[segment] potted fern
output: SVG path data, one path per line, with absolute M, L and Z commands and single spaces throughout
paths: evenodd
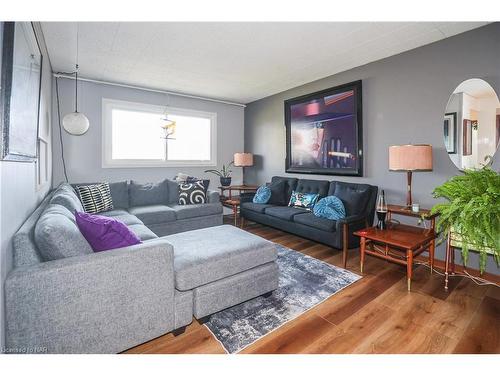
M 232 171 L 229 167 L 235 162 L 231 161 L 229 164 L 225 165 L 223 163 L 221 170 L 211 169 L 203 171 L 206 173 L 211 173 L 216 175 L 220 177 L 220 182 L 222 186 L 227 186 L 231 185 L 231 175 Z
M 488 254 L 493 256 L 498 266 L 500 262 L 500 174 L 491 168 L 491 158 L 490 162 L 481 169 L 474 169 L 464 170 L 462 175 L 455 176 L 440 186 L 434 189 L 433 194 L 434 198 L 444 198 L 446 202 L 436 204 L 432 209 L 432 213 L 438 213 L 437 230 L 445 235 L 451 235 L 459 245 L 465 266 L 467 265 L 469 250 L 473 250 L 479 252 L 479 268 L 481 273 L 485 271 Z

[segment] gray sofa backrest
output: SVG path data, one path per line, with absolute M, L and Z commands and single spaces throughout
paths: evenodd
M 174 204 L 178 202 L 179 194 L 177 182 L 166 179 L 157 183 L 142 183 L 132 180 L 129 186 L 129 203 L 131 207 L 154 205 L 159 205 Z
M 319 194 L 320 197 L 324 197 L 328 194 L 329 186 L 330 185 L 329 181 L 321 180 L 303 179 L 299 179 L 296 186 L 295 191 L 302 193 L 308 193 Z
M 49 193 L 35 210 L 28 218 L 13 237 L 13 254 L 14 268 L 34 265 L 42 262 L 43 260 L 40 255 L 34 239 L 34 232 L 37 221 L 48 205 L 52 197 L 53 193 Z
M 292 191 L 296 189 L 298 179 L 296 178 L 290 178 L 278 176 L 273 176 L 271 181 L 272 183 L 277 182 L 284 180 L 286 184 L 285 190 L 286 196 L 286 201 L 288 204 L 288 200 L 289 202 Z

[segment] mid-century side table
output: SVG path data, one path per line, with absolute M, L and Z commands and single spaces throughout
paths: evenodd
M 408 290 L 410 292 L 414 258 L 425 251 L 429 251 L 429 265 L 432 271 L 434 264 L 435 241 L 436 237 L 435 228 L 435 219 L 436 215 L 431 215 L 429 210 L 421 210 L 417 213 L 412 211 L 404 206 L 388 205 L 388 227 L 384 231 L 375 227 L 369 227 L 355 232 L 354 235 L 360 236 L 360 264 L 361 272 L 363 272 L 365 254 L 367 254 L 383 259 L 403 265 L 407 266 L 407 282 Z M 394 214 L 406 216 L 417 217 L 427 220 L 431 223 L 429 228 L 425 228 L 393 222 L 391 220 Z
M 241 192 L 256 192 L 259 186 L 249 185 L 232 185 L 230 186 L 220 186 L 219 188 L 221 192 L 220 198 L 222 205 L 231 209 L 232 209 L 234 218 L 234 225 L 237 226 L 238 216 L 238 211 L 240 207 L 240 195 L 235 196 L 231 193 L 234 191 L 238 191 L 241 196 Z M 240 226 L 243 227 L 243 221 L 240 216 Z M 228 196 L 225 196 L 223 192 L 228 191 Z

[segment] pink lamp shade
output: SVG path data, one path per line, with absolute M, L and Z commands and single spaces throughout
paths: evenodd
M 235 153 L 234 156 L 234 166 L 239 167 L 244 167 L 253 166 L 253 154 L 251 153 Z
M 405 145 L 389 146 L 389 169 L 392 171 L 432 171 L 433 166 L 432 159 L 432 145 Z

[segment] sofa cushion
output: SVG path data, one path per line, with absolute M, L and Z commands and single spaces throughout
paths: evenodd
M 176 217 L 175 210 L 167 206 L 163 205 L 147 205 L 149 206 L 131 207 L 128 211 L 133 215 L 134 215 L 146 225 L 153 224 L 157 224 L 175 221 Z
M 314 214 L 309 212 L 310 213 L 302 213 L 293 217 L 293 220 L 298 223 L 312 227 L 320 230 L 332 232 L 336 230 L 336 221 L 320 217 L 315 216 Z
M 243 202 L 245 203 L 241 203 L 241 208 L 244 209 L 259 213 L 264 213 L 266 208 L 275 207 L 274 205 L 270 204 L 259 204 L 251 202 Z
M 267 203 L 275 205 L 286 206 L 288 201 L 287 196 L 287 182 L 284 180 L 278 180 L 270 183 L 268 186 L 271 191 L 271 195 Z
M 129 193 L 128 189 L 129 189 L 127 181 L 117 182 L 109 183 L 109 187 L 113 202 L 114 208 L 129 208 Z
M 180 291 L 189 290 L 197 287 L 247 270 L 266 263 L 275 261 L 277 257 L 276 245 L 260 237 L 229 225 L 223 225 L 214 227 L 190 231 L 162 237 L 174 246 L 175 287 Z
M 179 205 L 169 205 L 175 212 L 177 220 L 180 220 L 211 215 L 222 214 L 222 205 L 219 203 L 207 203 L 205 204 L 201 204 Z
M 97 252 L 126 247 L 136 245 L 141 243 L 140 238 L 121 221 L 115 218 L 98 215 L 94 215 L 82 212 L 76 212 L 75 215 L 78 227 L 91 246 L 95 253 Z
M 64 207 L 57 204 L 50 204 L 42 214 L 35 225 L 34 238 L 38 249 L 42 258 L 46 261 L 56 260 L 68 257 L 77 256 L 93 253 L 91 246 L 84 237 L 77 226 L 74 214 Z
M 128 215 L 130 215 L 129 212 L 122 209 L 114 209 L 112 210 L 100 213 L 100 215 L 110 217 Z
M 329 185 L 330 185 L 329 181 L 320 180 L 304 179 L 299 179 L 296 188 L 293 190 L 300 193 L 310 193 L 319 194 L 320 197 L 325 197 L 328 193 Z
M 346 216 L 351 216 L 361 214 L 365 211 L 371 194 L 371 186 L 363 184 L 353 184 L 341 182 L 336 182 L 335 186 L 335 191 L 334 195 L 340 199 L 344 205 L 346 213 Z
M 292 191 L 295 190 L 297 183 L 298 179 L 296 178 L 292 178 L 276 176 L 272 176 L 271 183 L 282 181 L 284 181 L 285 185 L 285 197 L 284 201 L 285 201 L 284 205 L 286 205 L 290 198 Z
M 291 221 L 294 216 L 305 212 L 310 212 L 307 210 L 302 208 L 294 207 L 285 207 L 273 206 L 275 207 L 270 207 L 265 209 L 265 214 L 282 219 L 286 220 Z
M 52 197 L 50 201 L 51 204 L 58 204 L 65 207 L 72 213 L 76 211 L 83 211 L 83 207 L 78 197 L 73 189 L 69 184 L 63 183 L 57 188 Z
M 132 224 L 134 225 L 129 225 L 128 228 L 133 232 L 143 241 L 154 239 L 159 237 L 147 227 L 143 224 Z
M 100 214 L 98 215 L 109 217 L 118 220 L 122 221 L 123 223 L 127 225 L 140 224 L 144 224 L 142 221 L 135 216 L 131 214 L 127 213 L 120 215 L 104 215 Z
M 164 205 L 168 203 L 168 180 L 166 180 L 156 183 L 140 183 L 135 181 L 131 181 L 129 188 L 130 207 L 146 206 L 157 205 Z
M 167 203 L 170 204 L 177 204 L 179 200 L 179 184 L 175 181 L 170 180 L 166 179 L 164 183 L 167 189 Z M 205 187 L 205 194 L 207 190 Z

